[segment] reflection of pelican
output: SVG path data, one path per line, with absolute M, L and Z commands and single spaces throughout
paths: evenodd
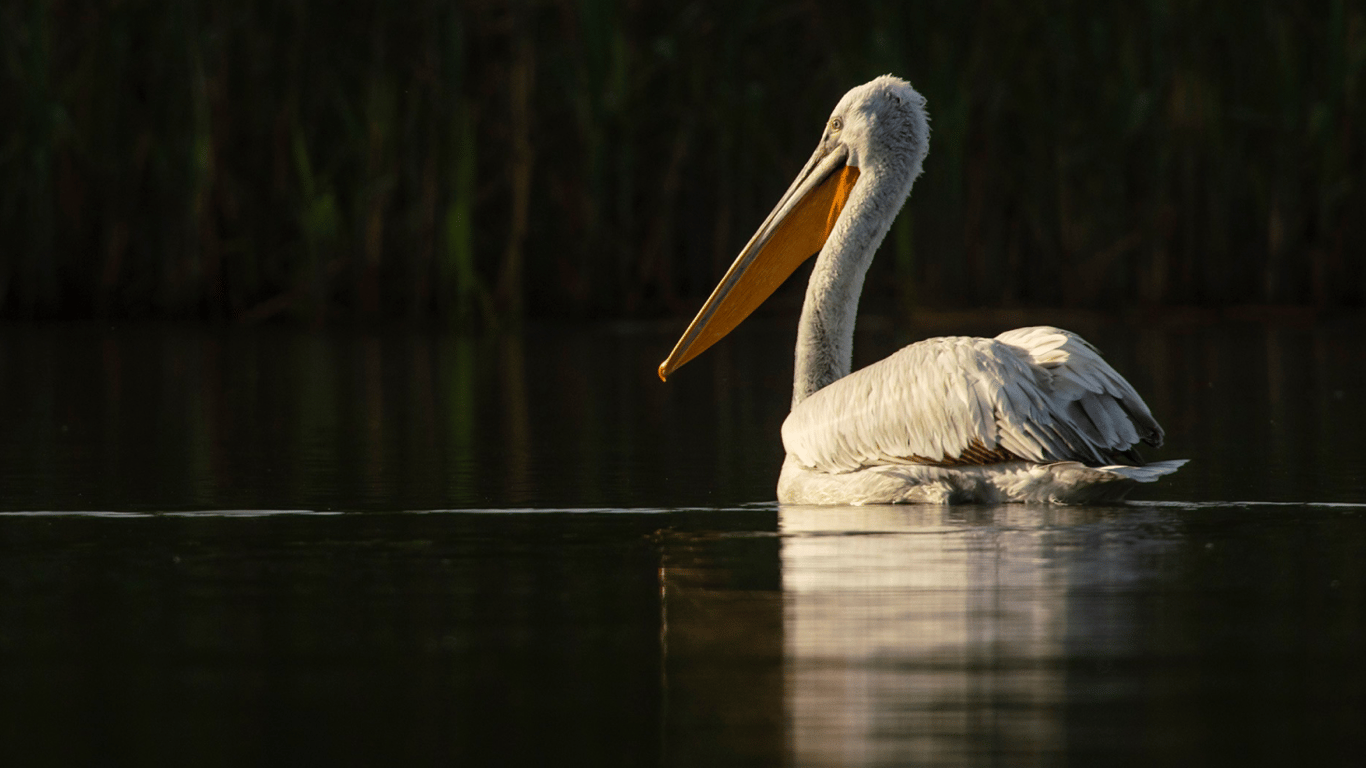
M 1133 448 L 1140 441 L 1159 446 L 1164 434 L 1137 393 L 1079 336 L 1051 327 L 1018 328 L 992 339 L 959 337 L 924 340 L 850 375 L 852 341 L 857 303 L 867 266 L 922 169 L 929 133 L 924 98 L 899 78 L 884 76 L 848 92 L 836 107 L 813 156 L 744 249 L 659 370 L 662 379 L 730 332 L 810 256 L 820 251 L 808 287 L 798 332 L 792 410 L 781 431 L 787 454 L 778 485 L 780 502 L 815 504 L 847 503 L 1014 501 L 1081 502 L 1118 499 L 1136 482 L 1149 482 L 1176 470 L 1184 461 L 1165 461 L 1144 465 Z
M 1068 640 L 1093 640 L 1099 622 L 1123 622 L 1122 612 L 1072 616 L 1068 593 L 1078 574 L 1074 564 L 1095 552 L 1070 545 L 1078 523 L 1100 521 L 1098 510 L 1015 504 L 964 508 L 924 506 L 845 507 L 785 505 L 779 510 L 785 716 L 793 765 L 881 764 L 981 765 L 981 744 L 999 745 L 1013 766 L 1055 764 L 1067 743 L 1062 705 L 1069 693 L 1066 661 L 1086 651 L 1067 647 Z M 1124 567 L 1122 544 L 1105 552 L 1118 555 L 1117 569 Z

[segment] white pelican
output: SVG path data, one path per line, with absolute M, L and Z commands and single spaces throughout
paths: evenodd
M 923 340 L 851 375 L 851 353 L 857 303 L 869 263 L 921 171 L 930 136 L 924 98 L 904 80 L 885 75 L 848 92 L 835 107 L 813 156 L 742 251 L 658 371 L 662 380 L 736 327 L 806 259 L 819 252 L 808 286 L 797 335 L 792 410 L 781 429 L 786 455 L 778 483 L 778 501 L 787 504 L 964 503 L 1025 502 L 1078 503 L 1119 500 L 1135 483 L 1150 482 L 1179 468 L 1185 460 L 1143 463 L 1133 448 L 1140 441 L 1159 447 L 1164 433 L 1137 392 L 1080 336 L 1052 327 L 1021 328 L 991 338 L 948 337 Z

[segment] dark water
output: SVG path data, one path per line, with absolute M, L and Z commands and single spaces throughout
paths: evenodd
M 1360 362 L 1360 321 L 1163 323 L 1157 331 L 1068 317 L 1140 389 L 1170 434 L 1161 458 L 1190 457 L 1191 465 L 1123 507 L 780 508 L 772 501 L 790 373 L 791 324 L 758 322 L 661 385 L 653 373 L 677 328 L 587 326 L 474 339 L 406 330 L 359 332 L 138 327 L 0 328 L 0 752 L 6 765 L 482 764 L 699 765 L 1357 765 L 1366 746 L 1366 369 Z M 1016 323 L 982 319 L 918 327 L 866 322 L 857 354 L 870 361 L 923 334 L 998 331 Z

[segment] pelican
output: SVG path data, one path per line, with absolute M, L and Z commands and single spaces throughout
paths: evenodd
M 791 411 L 780 430 L 786 454 L 776 490 L 782 504 L 981 503 L 1018 502 L 1079 503 L 1118 501 L 1134 486 L 1176 471 L 1185 460 L 1144 463 L 1134 448 L 1140 442 L 1160 447 L 1164 433 L 1135 389 L 1077 334 L 1052 327 L 1024 327 L 990 338 L 948 337 L 923 340 L 851 374 L 851 355 L 857 305 L 868 265 L 922 170 L 930 136 L 924 98 L 905 81 L 888 74 L 847 92 L 833 111 L 814 154 L 739 255 L 657 372 L 663 380 L 735 328 L 811 255 L 817 254 L 799 321 Z

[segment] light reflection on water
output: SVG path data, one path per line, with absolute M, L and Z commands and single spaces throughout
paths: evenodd
M 1356 650 L 1366 637 L 1361 608 L 1366 602 L 1366 505 L 1210 505 L 1197 507 L 1163 504 L 1094 508 L 1031 506 L 962 507 L 778 508 L 776 551 L 747 537 L 723 539 L 731 549 L 753 548 L 749 559 L 715 546 L 710 563 L 695 553 L 696 541 L 686 538 L 664 552 L 665 662 L 671 726 L 693 733 L 724 734 L 728 756 L 782 753 L 794 765 L 901 765 L 1212 764 L 1216 765 L 1351 764 L 1366 739 L 1357 724 L 1366 712 L 1366 667 Z M 758 552 L 773 556 L 778 584 L 766 592 L 752 562 Z M 693 748 L 671 764 L 706 764 L 719 756 Z M 696 657 L 711 658 L 710 677 L 696 671 Z M 749 573 L 737 572 L 736 560 L 749 562 Z
M 550 756 L 613 764 L 979 765 L 992 764 L 1347 764 L 1366 747 L 1358 724 L 1366 719 L 1366 515 L 1365 370 L 1359 361 L 1360 323 L 1171 325 L 1149 330 L 1072 323 L 1136 384 L 1170 434 L 1160 457 L 1193 461 L 1126 507 L 780 508 L 772 502 L 790 382 L 791 323 L 759 321 L 661 385 L 653 371 L 676 329 L 592 327 L 473 338 L 426 332 L 0 326 L 0 733 L 16 756 L 72 764 L 117 754 L 145 763 L 380 762 L 453 761 L 541 764 Z M 876 359 L 913 338 L 871 325 L 857 340 L 860 360 Z M 1000 327 L 915 329 L 996 333 Z
M 1026 507 L 946 512 L 942 509 L 784 507 L 781 511 L 786 676 L 793 750 L 800 764 L 891 763 L 945 764 L 964 754 L 964 745 L 986 731 L 1012 765 L 1051 763 L 1064 746 L 1061 712 L 1064 701 L 1063 643 L 1067 633 L 1067 572 L 1048 552 L 1047 519 L 1076 515 Z M 988 525 L 963 525 L 985 517 Z

